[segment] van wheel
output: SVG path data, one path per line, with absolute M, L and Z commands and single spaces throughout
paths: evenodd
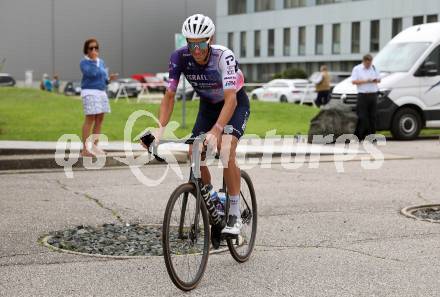
M 420 114 L 415 110 L 411 108 L 402 108 L 396 112 L 393 119 L 391 131 L 393 138 L 400 140 L 412 140 L 417 138 L 419 134 L 422 127 L 422 122 Z
M 280 98 L 280 102 L 283 103 L 287 103 L 288 101 L 286 96 L 284 95 L 283 94 Z

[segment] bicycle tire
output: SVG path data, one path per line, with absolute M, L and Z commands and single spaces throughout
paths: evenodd
M 168 202 L 164 216 L 162 234 L 163 254 L 167 271 L 173 283 L 180 289 L 184 291 L 189 291 L 195 288 L 202 278 L 207 265 L 209 254 L 210 230 L 209 219 L 205 204 L 202 202 L 200 207 L 197 208 L 201 215 L 199 218 L 199 227 L 201 223 L 203 228 L 203 233 L 199 238 L 199 240 L 203 240 L 203 247 L 200 264 L 195 275 L 191 279 L 187 280 L 182 279 L 182 276 L 177 273 L 173 258 L 185 257 L 178 252 L 174 255 L 171 239 L 176 238 L 176 242 L 181 241 L 190 242 L 191 233 L 193 230 L 193 224 L 190 223 L 195 219 L 191 218 L 188 221 L 190 225 L 187 235 L 184 235 L 180 228 L 172 225 L 171 221 L 175 204 L 181 196 L 186 194 L 189 202 L 190 198 L 194 200 L 191 206 L 185 205 L 184 220 L 185 224 L 185 217 L 187 210 L 191 210 L 193 206 L 195 217 L 196 186 L 192 183 L 187 183 L 181 185 L 172 193 Z M 172 232 L 177 233 L 182 232 L 182 238 L 173 237 Z M 180 222 L 183 212 L 181 208 L 181 213 L 177 218 Z M 189 253 L 188 256 L 196 256 L 196 253 Z M 189 266 L 189 257 L 188 259 L 188 268 Z M 184 237 L 188 235 L 188 239 Z M 197 247 L 193 249 L 197 250 Z
M 248 210 L 247 206 L 246 208 L 241 207 L 243 224 L 243 227 L 239 236 L 239 239 L 227 239 L 227 244 L 230 252 L 232 256 L 237 262 L 242 263 L 246 262 L 250 257 L 252 253 L 255 243 L 257 230 L 257 204 L 255 192 L 252 181 L 250 177 L 244 170 L 240 172 L 241 177 L 240 202 L 242 206 L 245 199 L 246 201 L 245 205 L 250 207 L 250 214 L 244 212 Z M 240 253 L 239 251 L 243 246 L 238 242 L 241 236 L 242 241 L 247 241 L 247 249 L 245 253 Z M 243 234 L 244 233 L 243 228 L 251 224 L 251 233 L 249 238 L 245 238 Z M 247 187 L 247 193 L 249 193 L 249 197 L 244 197 L 243 191 L 246 190 L 242 187 Z M 252 220 L 250 223 L 246 223 L 245 220 L 249 219 L 249 216 Z M 249 206 L 249 201 L 253 205 Z

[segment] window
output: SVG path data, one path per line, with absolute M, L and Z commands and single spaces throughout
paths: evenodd
M 261 32 L 259 31 L 254 31 L 254 55 L 255 57 L 259 57 L 261 53 Z
M 435 64 L 437 70 L 439 74 L 440 72 L 440 46 L 439 46 L 426 58 L 425 63 L 427 62 L 431 62 Z
M 346 2 L 351 1 L 349 0 L 316 0 L 316 5 L 329 4 L 344 2 Z M 350 0 L 352 1 L 358 1 L 360 0 Z
M 307 5 L 306 0 L 284 0 L 284 8 L 290 8 L 303 7 Z
M 304 27 L 299 27 L 298 38 L 298 55 L 305 55 L 306 43 L 306 27 L 302 26 Z
M 278 80 L 274 80 L 270 82 L 266 85 L 269 87 L 280 88 L 289 87 L 289 85 L 285 82 Z
M 389 43 L 375 56 L 374 61 L 375 66 L 381 71 L 386 72 L 407 72 L 427 49 L 432 44 L 428 42 L 409 42 L 407 43 Z
M 228 0 L 228 14 L 231 15 L 238 14 L 242 14 L 246 13 L 246 0 Z
M 354 22 L 352 23 L 351 40 L 351 52 L 354 53 L 360 53 L 360 22 Z
M 316 25 L 315 38 L 315 54 L 318 55 L 322 55 L 323 53 L 323 25 L 318 25 L 317 27 Z
M 335 54 L 340 54 L 340 39 L 341 41 L 340 34 L 340 24 L 333 24 L 332 29 L 332 53 Z
M 438 15 L 427 15 L 427 23 L 439 22 L 438 21 Z
M 424 23 L 424 16 L 414 16 L 413 19 L 413 25 L 419 25 Z
M 274 44 L 275 34 L 274 29 L 269 29 L 268 32 L 268 56 L 274 56 Z
M 242 57 L 246 57 L 246 47 L 247 43 L 246 36 L 246 32 L 244 31 L 240 33 L 240 56 Z
M 377 52 L 379 51 L 379 47 L 380 29 L 380 24 L 379 20 L 373 20 L 375 21 L 371 21 L 370 34 L 370 51 L 373 52 Z
M 291 32 L 290 28 L 284 28 L 283 33 L 283 55 L 285 56 L 289 56 L 290 54 L 291 41 L 290 36 L 290 32 Z
M 234 51 L 234 34 L 233 32 L 229 32 L 228 35 L 228 41 L 227 39 L 228 48 L 233 51 Z
M 396 36 L 396 35 L 402 31 L 402 18 L 393 18 L 392 23 L 392 37 Z
M 275 0 L 255 0 L 255 10 L 256 12 L 261 11 L 274 10 L 275 8 Z
M 329 4 L 335 3 L 337 1 L 333 0 L 316 0 L 316 5 Z

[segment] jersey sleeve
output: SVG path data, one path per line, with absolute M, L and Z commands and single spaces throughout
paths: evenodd
M 179 82 L 182 71 L 181 66 L 180 60 L 180 56 L 178 51 L 173 52 L 173 53 L 170 58 L 169 65 L 169 77 L 168 86 L 167 88 L 169 91 L 176 92 Z
M 219 62 L 219 68 L 221 73 L 223 89 L 225 90 L 232 89 L 237 90 L 239 86 L 241 72 L 238 68 L 238 64 L 232 51 L 228 49 L 228 50 L 224 51 L 221 56 Z

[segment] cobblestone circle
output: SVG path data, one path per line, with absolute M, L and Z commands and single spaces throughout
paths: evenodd
M 421 208 L 413 211 L 412 213 L 415 217 L 426 220 L 440 221 L 440 207 L 424 207 L 426 208 Z
M 78 226 L 74 228 L 65 230 L 50 232 L 46 243 L 57 248 L 81 253 L 96 254 L 114 256 L 163 256 L 161 237 L 162 233 L 161 226 L 133 224 L 122 225 L 116 224 L 106 224 L 97 227 L 85 226 Z
M 427 205 L 413 206 L 402 209 L 401 212 L 405 216 L 420 220 L 428 221 L 434 223 L 440 223 L 440 207 L 439 203 L 434 205 Z

